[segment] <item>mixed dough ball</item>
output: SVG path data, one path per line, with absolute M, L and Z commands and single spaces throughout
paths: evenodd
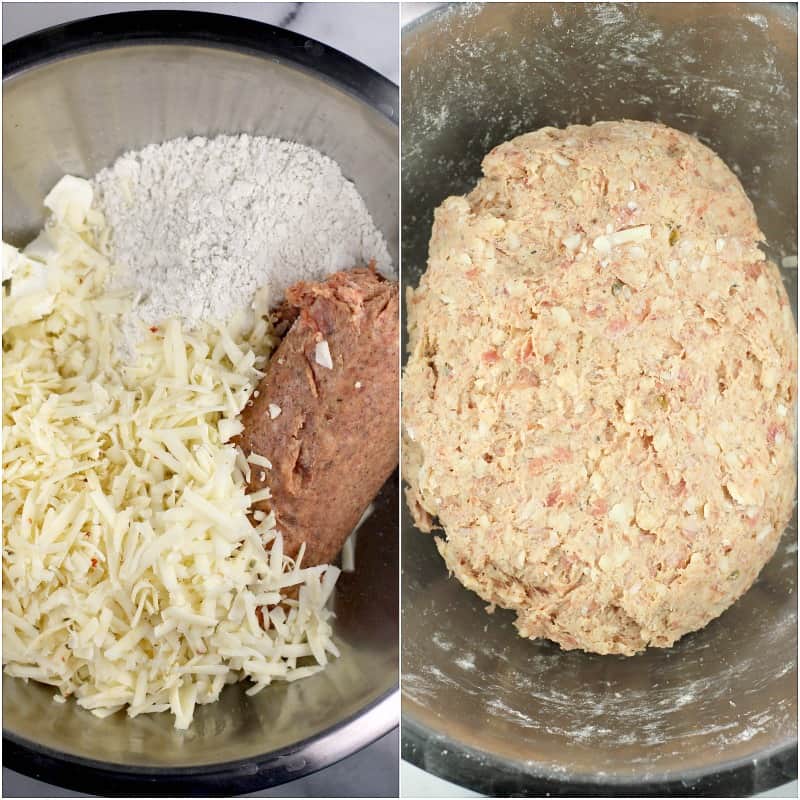
M 410 354 L 404 377 L 404 475 L 415 520 L 426 531 L 439 524 L 447 537 L 437 543 L 451 573 L 488 602 L 516 611 L 519 634 L 597 653 L 635 654 L 648 646 L 665 647 L 718 616 L 748 589 L 775 549 L 793 508 L 796 369 L 796 327 L 778 271 L 757 246 L 764 238 L 741 184 L 719 157 L 692 137 L 655 123 L 611 122 L 536 131 L 497 146 L 483 161 L 483 178 L 467 197 L 449 197 L 436 211 L 426 274 L 408 299 Z

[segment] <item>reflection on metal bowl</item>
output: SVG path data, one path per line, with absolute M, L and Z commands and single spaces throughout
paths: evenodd
M 751 590 L 719 619 L 671 647 L 627 659 L 562 651 L 551 643 L 520 640 L 512 626 L 513 614 L 499 610 L 489 617 L 480 599 L 449 578 L 431 537 L 418 532 L 403 509 L 403 757 L 439 776 L 489 794 L 750 794 L 796 777 L 796 562 L 797 514 L 776 553 Z M 403 29 L 403 116 L 402 179 L 404 280 L 415 286 L 425 266 L 433 211 L 447 195 L 468 192 L 480 176 L 480 159 L 494 146 L 518 134 L 545 126 L 619 119 L 659 120 L 700 137 L 735 170 L 753 201 L 773 259 L 796 255 L 797 220 L 796 7 L 789 4 L 497 4 L 454 6 L 432 12 Z M 796 299 L 796 269 L 783 270 L 790 298 Z
M 224 16 L 178 12 L 144 12 L 83 20 L 18 40 L 4 49 L 3 170 L 4 238 L 18 244 L 27 242 L 42 224 L 42 198 L 65 172 L 88 177 L 126 151 L 179 136 L 245 132 L 289 139 L 315 148 L 336 160 L 358 187 L 397 264 L 397 88 L 363 65 L 316 42 L 270 26 Z M 293 684 L 273 686 L 248 699 L 244 684 L 227 687 L 218 704 L 200 707 L 189 732 L 174 731 L 170 714 L 128 718 L 123 713 L 101 720 L 71 704 L 55 705 L 50 688 L 3 677 L 5 765 L 28 774 L 45 774 L 48 781 L 95 793 L 233 794 L 283 782 L 322 768 L 374 741 L 398 723 L 397 478 L 387 482 L 359 536 L 355 573 L 343 575 L 335 596 L 335 636 L 343 655 L 321 673 Z

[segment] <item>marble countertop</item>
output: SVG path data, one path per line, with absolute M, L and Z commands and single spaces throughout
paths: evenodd
M 440 2 L 403 2 L 401 8 L 401 25 L 406 25 L 425 13 L 438 7 L 447 4 Z
M 32 3 L 3 3 L 2 12 L 4 43 L 37 30 L 68 21 L 98 14 L 130 10 L 167 9 L 208 11 L 243 17 L 284 27 L 333 47 L 368 65 L 396 84 L 399 80 L 399 12 L 395 3 L 209 3 L 141 3 L 129 2 L 111 3 L 93 2 L 63 3 L 54 2 Z M 396 796 L 398 791 L 399 733 L 395 730 L 364 750 L 327 769 L 302 779 L 251 795 L 265 797 Z M 2 793 L 4 797 L 85 796 L 29 778 L 4 767 Z

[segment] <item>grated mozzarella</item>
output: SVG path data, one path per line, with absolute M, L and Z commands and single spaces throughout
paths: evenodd
M 263 515 L 256 528 L 247 520 L 252 499 L 244 492 L 250 465 L 227 440 L 241 430 L 238 416 L 261 373 L 255 368 L 270 355 L 264 343 L 276 341 L 263 315 L 256 314 L 236 331 L 204 327 L 189 333 L 170 320 L 142 341 L 134 364 L 122 364 L 117 355 L 120 315 L 131 301 L 103 290 L 111 267 L 98 245 L 109 238 L 81 179 L 65 178 L 48 197 L 52 214 L 43 233 L 22 253 L 4 246 L 4 274 L 11 274 L 11 294 L 4 294 L 3 425 L 3 664 L 8 674 L 49 684 L 101 718 L 126 707 L 129 716 L 170 710 L 179 729 L 189 727 L 196 705 L 214 702 L 227 682 L 251 678 L 250 695 L 278 680 L 293 681 L 319 671 L 338 651 L 332 640 L 331 613 L 326 606 L 340 570 L 328 565 L 306 568 L 285 556 L 274 514 Z M 35 287 L 15 296 L 13 275 L 18 269 Z M 297 599 L 282 598 L 281 590 L 295 586 Z M 47 292 L 48 304 L 24 303 Z M 264 628 L 255 611 L 263 606 Z
M 315 344 L 315 359 L 316 363 L 325 368 L 329 369 L 333 369 L 333 363 L 328 343 L 325 339 L 320 341 Z

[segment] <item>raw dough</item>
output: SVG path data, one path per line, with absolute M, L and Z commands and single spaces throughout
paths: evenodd
M 756 246 L 764 238 L 739 181 L 715 154 L 688 135 L 653 123 L 612 122 L 533 132 L 496 147 L 483 161 L 484 177 L 468 197 L 449 197 L 436 212 L 427 270 L 417 290 L 409 290 L 408 319 L 411 352 L 404 379 L 404 469 L 410 504 L 420 527 L 430 530 L 436 517 L 447 535 L 438 548 L 457 580 L 489 602 L 516 611 L 519 634 L 597 653 L 633 654 L 649 646 L 667 646 L 718 616 L 747 590 L 773 552 L 790 515 L 794 493 L 793 443 L 796 360 L 795 324 L 778 271 Z

